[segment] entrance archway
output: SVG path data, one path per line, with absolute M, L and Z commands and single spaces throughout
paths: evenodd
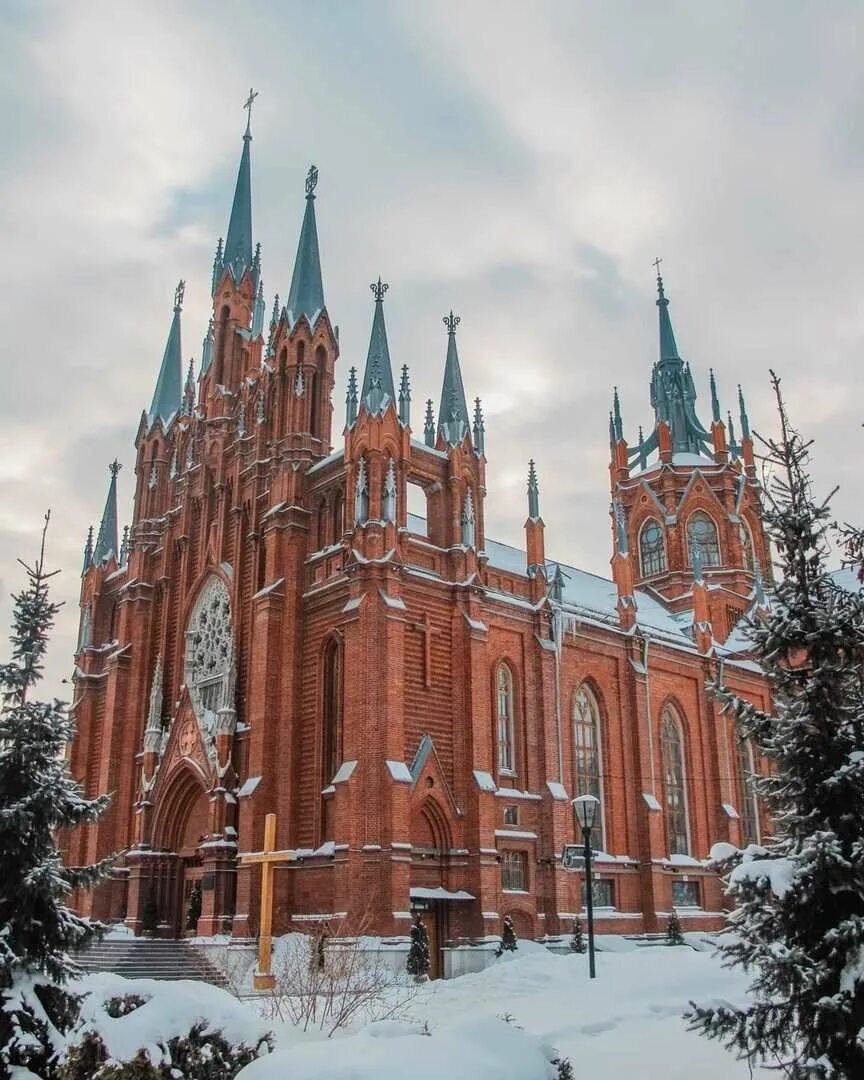
M 199 778 L 190 768 L 182 767 L 171 779 L 159 803 L 154 821 L 154 847 L 169 854 L 162 862 L 161 880 L 155 884 L 161 921 L 167 924 L 169 936 L 180 937 L 186 933 L 193 891 L 196 885 L 200 891 L 205 885 L 199 846 L 210 832 L 210 799 Z

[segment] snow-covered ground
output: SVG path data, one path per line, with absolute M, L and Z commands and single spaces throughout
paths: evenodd
M 723 969 L 711 952 L 682 947 L 637 948 L 622 939 L 609 938 L 597 959 L 597 980 L 589 981 L 587 955 L 555 955 L 530 942 L 521 942 L 517 954 L 507 954 L 486 970 L 449 981 L 422 984 L 401 1022 L 386 1021 L 326 1040 L 299 1038 L 287 1030 L 277 1031 L 277 1052 L 248 1066 L 239 1076 L 246 1080 L 386 1080 L 487 1080 L 547 1080 L 550 1045 L 570 1060 L 576 1080 L 587 1077 L 676 1080 L 747 1080 L 751 1071 L 720 1046 L 688 1031 L 681 1017 L 691 1000 L 744 1003 L 746 978 Z M 424 1023 L 431 1034 L 422 1034 Z

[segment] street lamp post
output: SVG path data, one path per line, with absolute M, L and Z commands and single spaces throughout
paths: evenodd
M 584 845 L 586 902 L 588 933 L 589 977 L 592 979 L 596 977 L 594 939 L 592 871 L 591 864 L 591 832 L 597 820 L 600 807 L 599 799 L 592 795 L 582 795 L 572 800 L 576 818 L 581 828 Z

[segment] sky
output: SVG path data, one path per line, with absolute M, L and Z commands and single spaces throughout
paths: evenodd
M 47 662 L 45 691 L 69 698 L 84 538 L 102 512 L 111 459 L 120 459 L 121 523 L 131 520 L 135 431 L 155 385 L 178 279 L 184 277 L 183 356 L 200 358 L 214 245 L 226 231 L 250 85 L 260 92 L 253 113 L 253 220 L 268 298 L 288 292 L 310 163 L 320 168 L 316 204 L 327 307 L 341 331 L 334 431 L 340 437 L 347 369 L 364 361 L 373 307 L 368 285 L 380 275 L 390 284 L 385 311 L 394 368 L 410 365 L 417 433 L 426 397 L 438 400 L 447 343 L 441 317 L 451 308 L 461 316 L 458 340 L 467 395 L 483 399 L 487 436 L 487 535 L 521 544 L 528 459 L 536 459 L 548 556 L 606 575 L 610 554 L 607 418 L 613 383 L 619 387 L 626 436 L 652 424 L 647 385 L 658 347 L 653 259 L 660 255 L 679 350 L 692 365 L 703 423 L 710 420 L 708 369 L 715 368 L 724 410 L 743 383 L 754 429 L 769 435 L 775 428 L 768 369 L 780 373 L 791 418 L 813 441 L 813 481 L 818 494 L 837 486 L 836 516 L 861 522 L 864 187 L 864 6 L 859 2 L 572 2 L 327 0 L 47 3 L 0 0 L 0 321 L 4 342 L 0 371 L 0 623 L 8 624 L 9 595 L 23 580 L 16 558 L 33 559 L 45 509 L 53 512 L 47 550 L 61 611 Z

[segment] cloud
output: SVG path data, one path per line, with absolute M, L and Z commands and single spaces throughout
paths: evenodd
M 33 554 L 44 508 L 54 508 L 50 555 L 63 570 L 55 591 L 66 603 L 49 660 L 48 687 L 59 690 L 75 644 L 81 545 L 104 502 L 108 461 L 119 455 L 124 518 L 130 518 L 134 431 L 153 390 L 178 277 L 188 280 L 182 348 L 197 357 L 208 316 L 209 271 L 216 239 L 226 228 L 248 86 L 260 88 L 253 124 L 254 218 L 268 292 L 287 293 L 302 210 L 303 178 L 311 160 L 321 168 L 317 205 L 327 303 L 341 330 L 336 432 L 347 367 L 364 362 L 370 319 L 368 283 L 380 273 L 389 281 L 387 316 L 394 364 L 410 364 L 417 430 L 425 397 L 439 397 L 446 341 L 440 318 L 451 307 L 461 315 L 459 345 L 468 395 L 483 398 L 487 416 L 487 530 L 504 541 L 520 543 L 528 457 L 537 459 L 549 554 L 604 573 L 609 559 L 606 416 L 612 383 L 619 385 L 628 435 L 651 422 L 647 385 L 657 341 L 651 260 L 662 254 L 678 342 L 694 369 L 706 418 L 708 367 L 715 367 L 725 405 L 744 382 L 756 429 L 774 425 L 766 369 L 781 371 L 791 413 L 816 441 L 814 474 L 819 491 L 839 483 L 838 516 L 859 515 L 863 312 L 861 302 L 862 75 L 855 45 L 864 30 L 861 5 L 838 2 L 828 18 L 805 5 L 587 4 L 353 2 L 324 4 L 290 3 L 18 5 L 6 17 L 0 51 L 2 159 L 0 163 L 0 291 L 4 337 L 0 410 L 6 444 L 0 467 L 0 564 L 6 589 L 15 587 L 15 556 Z

